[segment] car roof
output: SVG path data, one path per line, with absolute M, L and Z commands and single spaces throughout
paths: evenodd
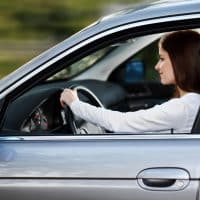
M 163 17 L 167 17 L 191 14 L 200 13 L 200 0 L 180 0 L 176 1 L 168 0 L 160 0 L 162 1 L 157 1 L 149 4 L 136 7 L 124 10 L 101 18 L 93 24 L 70 37 L 65 40 L 52 48 L 41 54 L 29 62 L 24 65 L 13 73 L 6 77 L 0 81 L 0 91 L 3 91 L 7 86 L 7 88 L 15 81 L 21 79 L 21 77 L 37 68 L 49 60 L 53 57 L 55 57 L 68 49 L 73 46 L 100 32 L 104 32 L 113 28 L 122 26 L 123 25 L 146 20 L 155 19 L 159 19 Z
M 132 22 L 142 21 L 143 20 L 148 19 L 148 20 L 152 18 L 152 19 L 164 17 L 169 16 L 176 16 L 182 14 L 192 13 L 199 12 L 200 5 L 200 1 L 198 0 L 175 0 L 177 1 L 171 0 L 160 0 L 162 1 L 158 1 L 145 5 L 138 6 L 136 7 L 123 10 L 104 17 L 98 22 L 100 22 L 104 23 L 104 28 L 106 25 L 106 23 L 110 25 L 112 21 L 112 26 Z

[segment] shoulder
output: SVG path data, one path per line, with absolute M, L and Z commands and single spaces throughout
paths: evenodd
M 193 93 L 191 92 L 184 95 L 184 96 L 180 98 L 180 101 L 184 103 L 195 104 L 199 105 L 200 103 L 200 94 L 196 93 Z
M 183 96 L 179 98 L 175 98 L 170 100 L 163 104 L 164 105 L 169 106 L 173 106 L 171 107 L 179 105 L 180 106 L 194 105 L 195 107 L 196 105 L 199 106 L 200 104 L 200 94 L 194 93 L 188 93 Z
M 187 117 L 189 113 L 192 113 L 199 109 L 200 103 L 200 94 L 194 93 L 187 93 L 187 94 L 180 98 L 175 98 L 168 101 L 164 103 L 157 107 L 157 109 L 159 109 L 163 111 L 164 113 L 170 115 L 172 118 L 174 115 L 174 120 L 177 118 Z

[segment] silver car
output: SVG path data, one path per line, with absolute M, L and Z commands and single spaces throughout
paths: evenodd
M 200 186 L 200 144 L 199 115 L 195 122 L 192 133 L 178 134 L 161 134 L 156 132 L 144 134 L 113 133 L 82 120 L 73 115 L 68 108 L 63 109 L 59 102 L 60 93 L 65 87 L 77 88 L 81 99 L 95 105 L 121 111 L 131 111 L 148 108 L 166 101 L 171 97 L 174 87 L 161 85 L 154 66 L 157 61 L 157 43 L 162 34 L 171 31 L 183 29 L 194 29 L 199 31 L 200 25 L 200 0 L 186 0 L 184 1 L 162 1 L 138 8 L 126 10 L 103 18 L 35 58 L 0 81 L 0 200 L 18 199 L 23 200 L 67 200 L 98 200 L 102 199 L 117 200 L 167 200 L 171 199 L 188 200 L 200 200 L 199 194 Z

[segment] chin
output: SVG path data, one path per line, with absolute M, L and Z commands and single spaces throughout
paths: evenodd
M 161 83 L 164 85 L 169 85 L 174 84 L 174 81 L 170 81 L 165 79 L 161 79 Z
M 161 80 L 161 83 L 164 85 L 168 85 L 168 82 L 164 81 L 166 80 Z
M 161 81 L 161 84 L 166 85 L 172 85 L 176 83 L 173 82 Z

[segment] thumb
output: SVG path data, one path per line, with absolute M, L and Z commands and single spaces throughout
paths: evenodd
M 76 99 L 79 99 L 77 89 L 73 89 L 72 91 L 73 95 Z

